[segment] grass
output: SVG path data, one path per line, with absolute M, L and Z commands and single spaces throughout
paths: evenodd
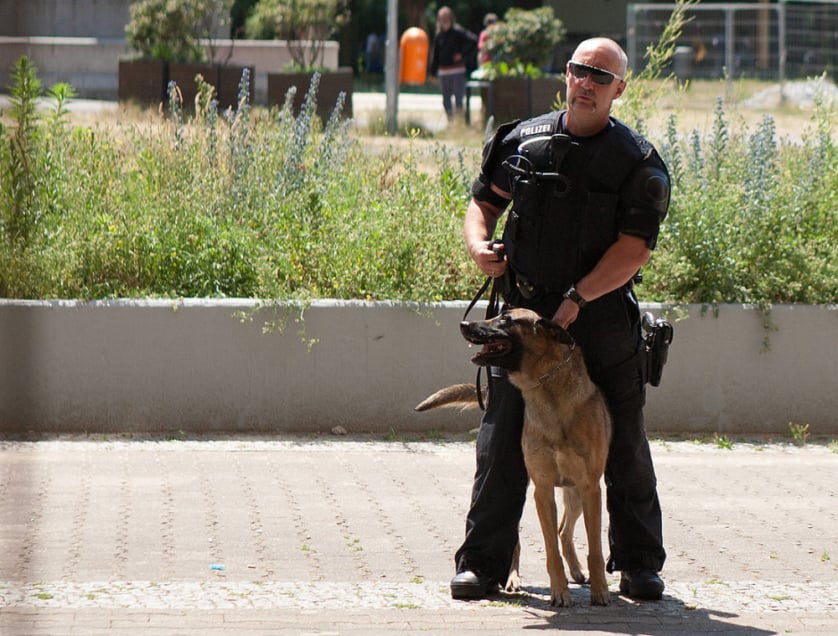
M 714 434 L 714 441 L 716 445 L 719 449 L 732 450 L 734 444 L 732 440 L 728 436 L 724 435 Z
M 657 432 L 650 435 L 650 441 L 664 450 L 671 449 L 671 444 L 685 442 L 700 446 L 712 446 L 720 450 L 732 450 L 740 448 L 759 452 L 775 446 L 787 447 L 791 441 L 792 445 L 801 448 L 808 448 L 812 447 L 821 448 L 833 453 L 838 453 L 838 440 L 825 436 L 809 436 L 804 446 L 788 435 L 766 434 L 723 434 L 715 433 L 708 435 L 697 433 L 669 433 Z

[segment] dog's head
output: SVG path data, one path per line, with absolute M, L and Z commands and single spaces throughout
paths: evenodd
M 515 308 L 506 310 L 491 320 L 460 322 L 461 333 L 470 344 L 482 346 L 481 350 L 471 358 L 472 362 L 480 366 L 497 366 L 511 372 L 519 372 L 524 365 L 530 366 L 540 359 L 548 359 L 567 352 L 567 347 L 574 347 L 574 340 L 566 330 L 528 309 Z

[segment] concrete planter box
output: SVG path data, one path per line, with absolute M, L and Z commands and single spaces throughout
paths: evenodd
M 121 60 L 130 58 L 132 52 L 127 47 L 123 35 L 125 22 L 121 22 L 119 28 L 120 37 L 43 37 L 33 36 L 19 37 L 0 35 L 0 86 L 6 87 L 11 81 L 10 67 L 15 59 L 22 55 L 28 56 L 38 69 L 40 79 L 46 87 L 60 81 L 71 83 L 81 98 L 98 99 L 122 99 L 119 88 L 119 66 Z M 281 70 L 292 62 L 288 42 L 281 40 L 241 40 L 218 39 L 204 42 L 207 59 L 223 61 L 231 67 L 251 67 L 258 71 L 253 78 L 254 102 L 264 106 L 267 102 L 267 73 Z M 335 41 L 326 41 L 323 49 L 322 66 L 328 69 L 338 69 L 339 44 Z M 239 72 L 235 79 L 235 90 L 233 97 L 237 97 Z
M 344 117 L 352 118 L 353 114 L 352 104 L 353 82 L 353 74 L 352 69 L 343 67 L 336 70 L 321 73 L 317 101 L 316 113 L 324 122 L 328 120 L 334 110 L 339 95 L 342 91 L 346 96 L 342 113 Z M 268 84 L 268 106 L 284 106 L 287 92 L 292 87 L 297 87 L 293 103 L 293 108 L 295 115 L 299 112 L 311 83 L 313 73 L 293 72 L 276 72 L 267 74 Z
M 548 76 L 534 79 L 527 77 L 499 77 L 491 81 L 489 86 L 481 88 L 481 99 L 483 106 L 483 117 L 485 123 L 492 114 L 496 123 L 520 119 L 525 119 L 554 110 L 554 102 L 563 101 L 565 97 L 566 86 L 564 81 L 557 77 Z
M 241 66 L 204 63 L 187 63 L 169 62 L 169 75 L 168 80 L 176 82 L 181 91 L 184 107 L 193 109 L 197 93 L 196 75 L 201 74 L 205 81 L 216 88 L 216 96 L 219 106 L 222 110 L 231 107 L 236 108 L 238 100 L 239 83 L 245 68 Z M 249 94 L 249 103 L 254 103 L 254 89 L 255 67 L 249 66 L 251 80 Z
M 168 83 L 173 80 L 180 90 L 184 108 L 194 108 L 194 101 L 197 94 L 196 75 L 201 74 L 206 82 L 215 87 L 219 106 L 223 109 L 237 106 L 239 83 L 245 66 L 204 63 L 166 62 L 155 60 L 119 60 L 119 101 L 132 100 L 144 105 L 168 104 Z M 255 68 L 250 66 L 251 83 L 250 88 L 250 104 L 254 99 L 254 84 Z
M 242 321 L 238 314 L 254 307 L 251 301 L 0 301 L 0 434 L 36 432 L 232 433 L 325 432 L 340 424 L 351 432 L 467 430 L 478 426 L 478 412 L 413 413 L 412 407 L 432 391 L 452 383 L 473 381 L 476 371 L 457 327 L 467 303 L 441 303 L 423 309 L 394 303 L 319 301 L 304 310 L 304 334 L 300 335 L 299 308 L 262 309 L 249 321 Z M 788 433 L 788 423 L 810 424 L 810 434 L 838 434 L 838 395 L 834 389 L 838 371 L 838 306 L 776 306 L 770 314 L 778 330 L 765 332 L 762 315 L 755 308 L 724 305 L 716 315 L 688 305 L 677 327 L 662 385 L 648 388 L 647 427 L 653 432 Z M 286 323 L 283 333 L 263 333 L 263 323 L 279 319 Z M 662 307 L 645 306 L 660 315 Z M 763 350 L 767 334 L 771 350 Z
M 165 103 L 168 80 L 168 65 L 165 61 L 137 59 L 135 60 L 119 60 L 118 89 L 118 101 L 135 101 L 142 105 L 153 105 Z

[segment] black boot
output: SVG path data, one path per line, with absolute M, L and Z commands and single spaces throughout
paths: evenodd
M 470 570 L 464 570 L 456 575 L 451 581 L 450 585 L 452 598 L 456 600 L 474 600 L 486 598 L 497 591 L 498 584 L 488 578 Z
M 643 600 L 659 600 L 662 596 L 665 587 L 664 583 L 657 573 L 650 569 L 636 569 L 638 570 L 625 571 L 621 572 L 620 589 L 621 593 L 631 598 Z

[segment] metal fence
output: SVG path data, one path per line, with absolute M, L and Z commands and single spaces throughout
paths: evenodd
M 817 76 L 825 72 L 834 79 L 838 70 L 838 0 L 812 0 L 805 2 L 786 0 L 779 3 L 722 3 L 692 6 L 685 13 L 687 20 L 673 58 L 671 70 L 681 79 L 699 78 L 746 77 L 777 80 Z M 650 44 L 657 42 L 676 4 L 628 4 L 627 9 L 627 50 L 630 68 L 639 73 L 645 66 L 645 52 Z

